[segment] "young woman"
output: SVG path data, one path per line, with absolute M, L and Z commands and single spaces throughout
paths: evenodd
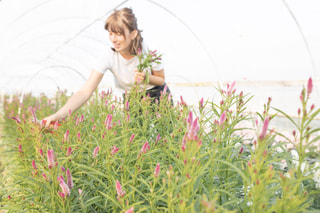
M 88 100 L 99 84 L 105 72 L 109 70 L 113 73 L 115 80 L 115 86 L 118 88 L 129 91 L 132 86 L 137 82 L 140 83 L 146 81 L 146 72 L 149 72 L 149 82 L 141 84 L 147 91 L 153 99 L 154 98 L 159 99 L 160 93 L 165 87 L 165 76 L 163 66 L 162 64 L 153 64 L 152 69 L 142 72 L 138 72 L 137 67 L 139 60 L 137 56 L 139 51 L 145 52 L 148 51 L 141 35 L 141 31 L 138 29 L 137 20 L 131 8 L 124 8 L 120 10 L 116 10 L 110 15 L 105 24 L 105 28 L 109 33 L 109 38 L 113 46 L 113 47 L 107 50 L 101 58 L 94 66 L 90 75 L 86 82 L 77 93 L 74 94 L 63 107 L 54 114 L 45 118 L 47 128 L 51 122 L 63 119 L 68 116 L 69 109 L 74 112 Z M 171 92 L 167 87 L 167 93 Z

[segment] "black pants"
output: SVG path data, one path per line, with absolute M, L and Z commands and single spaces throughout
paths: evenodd
M 161 92 L 161 90 L 163 94 L 163 91 L 166 85 L 166 83 L 163 84 L 165 85 L 160 86 L 156 86 L 146 91 L 147 96 L 149 93 L 149 97 L 153 99 L 153 103 L 156 100 L 160 101 Z M 170 87 L 167 87 L 166 94 L 171 94 L 171 92 L 169 88 Z M 173 103 L 172 99 L 171 97 L 171 102 Z

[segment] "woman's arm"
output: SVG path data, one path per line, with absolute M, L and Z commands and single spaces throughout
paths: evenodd
M 165 78 L 164 69 L 163 69 L 159 71 L 152 71 L 152 75 L 149 75 L 149 82 L 147 83 L 158 86 L 162 86 L 165 82 Z M 138 72 L 136 69 L 135 74 L 135 81 L 143 82 L 141 81 L 145 80 L 146 76 L 145 72 Z
M 46 126 L 47 128 L 50 124 L 50 123 L 67 117 L 70 109 L 72 113 L 73 112 L 80 108 L 84 103 L 88 101 L 92 94 L 99 84 L 103 76 L 103 74 L 93 69 L 89 77 L 85 83 L 80 89 L 80 90 L 73 95 L 61 109 L 56 112 L 56 113 L 45 118 L 42 120 L 46 120 Z

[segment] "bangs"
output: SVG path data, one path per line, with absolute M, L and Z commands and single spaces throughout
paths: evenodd
M 121 21 L 119 17 L 115 16 L 110 16 L 106 22 L 105 27 L 106 30 L 110 32 L 119 33 L 124 35 L 125 31 L 125 27 L 123 22 Z

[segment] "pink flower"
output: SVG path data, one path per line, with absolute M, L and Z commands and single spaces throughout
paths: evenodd
M 182 142 L 182 147 L 181 147 L 183 152 L 185 152 L 186 146 L 186 140 L 184 135 Z
M 63 167 L 61 167 L 61 169 L 64 173 L 65 172 L 65 168 Z
M 22 146 L 20 143 L 18 147 L 18 152 L 23 153 Z
M 43 151 L 40 147 L 39 152 L 39 153 L 42 157 L 43 155 Z
M 203 109 L 204 106 L 203 103 L 204 100 L 203 97 L 202 97 L 199 103 L 199 108 L 202 109 Z
M 62 190 L 62 191 L 65 195 L 70 196 L 70 190 L 68 186 L 65 182 L 64 180 L 60 179 L 59 184 Z
M 190 126 L 189 124 L 187 136 L 187 140 L 197 140 L 197 134 L 199 130 L 198 118 L 197 118 L 193 121 L 192 122 Z
M 13 119 L 17 122 L 15 123 L 21 124 L 21 119 L 20 121 L 19 116 L 15 116 L 17 117 L 12 117 L 12 119 Z
M 129 111 L 129 101 L 127 99 L 125 106 L 126 110 Z
M 126 213 L 133 213 L 134 211 L 134 207 L 132 207 L 125 212 Z
M 110 114 L 108 114 L 105 121 L 106 129 L 108 129 L 106 130 L 111 129 L 112 125 L 111 121 L 112 123 L 112 115 Z
M 67 156 L 70 156 L 72 152 L 72 150 L 70 146 L 67 150 Z
M 187 122 L 188 122 L 188 126 L 192 126 L 191 125 L 193 121 L 193 115 L 191 110 L 188 115 Z
M 130 136 L 129 143 L 132 143 L 135 136 L 135 134 L 133 134 Z
M 67 184 L 70 189 L 74 188 L 73 187 L 73 182 L 71 173 L 69 169 L 68 168 L 66 173 L 67 179 Z
M 160 173 L 160 163 L 157 163 L 157 165 L 154 172 L 155 177 L 158 177 Z
M 94 150 L 93 155 L 93 157 L 94 159 L 97 155 L 100 148 L 98 145 Z
M 260 140 L 263 140 L 266 136 L 269 123 L 269 119 L 267 117 L 264 121 L 261 133 L 259 137 Z
M 80 138 L 81 134 L 79 131 L 77 134 L 77 137 L 78 141 L 81 141 L 81 136 Z
M 233 81 L 230 86 L 228 83 L 227 88 L 227 96 L 230 96 L 235 90 L 234 91 L 235 81 Z
M 116 187 L 117 193 L 119 197 L 123 197 L 125 195 L 125 191 L 122 191 L 122 188 L 120 183 L 117 179 L 116 183 Z
M 82 189 L 79 188 L 78 190 L 79 194 L 80 197 L 82 193 Z
M 148 144 L 148 140 L 143 146 L 140 152 L 141 154 L 141 152 L 146 153 L 148 149 L 149 150 L 150 150 L 150 146 Z
M 118 152 L 119 148 L 114 145 L 112 151 L 111 150 L 111 155 L 113 155 Z
M 47 151 L 47 158 L 49 169 L 53 168 L 55 166 L 54 155 L 54 151 L 51 149 Z
M 35 170 L 37 170 L 37 167 L 34 159 L 32 162 L 32 168 Z
M 59 196 L 64 199 L 66 195 L 62 192 L 58 191 Z
M 223 124 L 226 120 L 226 111 L 224 111 L 220 117 L 219 125 L 222 126 Z
M 33 108 L 34 107 L 29 107 L 29 109 L 33 117 L 33 123 L 37 122 L 38 120 L 36 116 L 35 111 Z
M 308 81 L 307 88 L 307 95 L 309 96 L 312 92 L 313 87 L 313 83 L 311 77 L 310 77 Z
M 156 138 L 156 142 L 160 141 L 161 137 L 159 133 Z
M 69 135 L 69 129 L 67 129 L 65 134 L 64 135 L 64 140 L 65 142 L 68 141 Z

